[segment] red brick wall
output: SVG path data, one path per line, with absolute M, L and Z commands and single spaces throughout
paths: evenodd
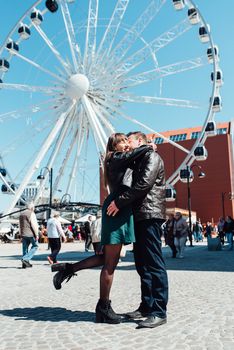
M 226 192 L 224 199 L 225 209 L 225 215 L 234 215 L 233 205 L 233 201 L 229 200 L 228 193 L 232 192 L 231 185 L 231 169 L 229 156 L 230 156 L 229 148 L 230 136 L 229 134 L 225 134 L 207 138 L 205 145 L 208 151 L 208 157 L 206 161 L 195 162 L 192 164 L 197 164 L 201 166 L 207 177 L 201 179 L 198 178 L 199 170 L 197 167 L 193 167 L 194 179 L 192 183 L 190 183 L 191 199 L 191 209 L 197 212 L 197 216 L 203 222 L 214 220 L 214 222 L 217 222 L 219 217 L 222 216 L 222 192 Z M 166 173 L 167 179 L 181 163 L 184 158 L 183 152 L 167 143 L 158 145 L 158 151 L 164 160 Z M 167 203 L 168 207 L 177 207 L 186 209 L 188 208 L 187 189 L 187 185 L 179 181 L 175 186 L 177 193 L 176 201 Z M 190 149 L 194 141 L 192 140 L 188 140 L 180 142 L 185 148 Z

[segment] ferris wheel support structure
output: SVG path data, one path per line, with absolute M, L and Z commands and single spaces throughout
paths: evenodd
M 7 168 L 7 176 L 0 175 L 3 185 L 12 196 L 11 204 L 6 208 L 5 213 L 11 212 L 19 199 L 23 201 L 22 194 L 38 168 L 44 166 L 53 170 L 55 177 L 53 188 L 53 196 L 60 186 L 68 193 L 72 192 L 76 182 L 82 184 L 81 196 L 83 199 L 85 187 L 83 180 L 93 158 L 88 155 L 88 143 L 94 143 L 97 152 L 96 167 L 102 166 L 108 136 L 117 130 L 124 131 L 128 122 L 149 132 L 183 152 L 183 161 L 167 180 L 167 185 L 172 186 L 179 180 L 181 169 L 191 165 L 196 158 L 195 152 L 199 146 L 203 149 L 207 137 L 214 133 L 214 117 L 221 107 L 219 89 L 222 84 L 218 61 L 218 49 L 213 42 L 210 29 L 193 0 L 148 0 L 141 2 L 134 0 L 114 0 L 107 8 L 105 0 L 91 0 L 77 1 L 71 4 L 69 0 L 57 0 L 51 1 L 37 0 L 24 14 L 10 32 L 0 49 L 0 92 L 14 97 L 6 100 L 11 102 L 11 106 L 0 114 L 0 121 L 13 123 L 12 131 L 16 130 L 15 138 L 9 139 L 0 150 L 1 163 L 4 167 L 11 152 L 17 157 L 28 154 L 22 162 L 27 164 L 21 169 L 17 169 L 18 175 L 12 177 Z M 162 120 L 170 117 L 170 126 L 177 127 L 177 118 L 186 111 L 186 119 L 197 117 L 204 122 L 201 132 L 190 149 L 186 149 L 183 145 L 165 137 L 156 129 Z M 33 198 L 36 204 L 42 200 L 49 174 L 45 174 L 45 178 L 38 184 L 37 195 Z M 207 77 L 209 73 L 209 63 L 212 63 L 213 74 L 211 90 L 207 88 Z M 192 45 L 199 36 L 202 45 Z M 212 124 L 213 130 L 209 132 L 208 124 Z M 81 181 L 77 180 L 82 167 Z M 205 56 L 203 48 L 209 45 Z M 82 17 L 83 13 L 87 14 L 85 22 Z M 7 74 L 8 70 L 12 70 L 12 74 Z M 20 148 L 24 148 L 24 152 L 20 153 Z M 22 123 L 26 120 L 27 128 Z M 198 32 L 196 24 L 200 24 Z M 161 18 L 163 25 L 159 26 Z M 174 48 L 179 45 L 179 51 Z M 14 102 L 19 104 L 14 108 Z M 86 171 L 82 164 L 86 164 Z M 34 43 L 33 49 L 29 46 Z

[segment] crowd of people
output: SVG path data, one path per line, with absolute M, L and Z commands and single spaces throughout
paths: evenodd
M 47 223 L 47 227 L 41 227 L 40 238 L 47 237 L 51 253 L 48 257 L 52 272 L 56 272 L 53 278 L 53 286 L 58 290 L 62 288 L 64 281 L 68 282 L 73 276 L 79 276 L 79 270 L 101 267 L 99 297 L 95 310 L 96 316 L 96 322 L 104 323 L 117 324 L 124 318 L 139 320 L 138 328 L 153 328 L 167 323 L 168 281 L 166 269 L 161 247 L 164 227 L 165 242 L 172 249 L 172 257 L 183 258 L 186 241 L 190 231 L 186 221 L 178 211 L 166 220 L 164 163 L 158 153 L 155 145 L 148 144 L 146 135 L 138 131 L 127 134 L 119 133 L 112 134 L 108 139 L 104 164 L 104 181 L 109 193 L 102 206 L 102 212 L 98 213 L 95 222 L 91 215 L 83 227 L 71 225 L 64 231 L 59 220 L 59 213 L 54 212 Z M 128 312 L 121 316 L 114 311 L 111 304 L 110 295 L 115 271 L 118 264 L 123 246 L 132 243 L 136 270 L 140 280 L 139 304 L 136 310 Z M 20 215 L 20 227 L 23 249 L 22 268 L 32 267 L 30 262 L 38 247 L 39 232 L 33 205 L 29 205 L 27 210 Z M 85 238 L 85 250 L 89 251 L 92 243 L 94 247 L 94 254 L 84 259 L 74 263 L 58 263 L 57 259 L 62 241 Z M 234 223 L 232 217 L 228 217 L 218 223 L 217 228 L 220 239 L 226 237 L 229 243 L 229 249 L 232 249 Z M 195 241 L 203 240 L 203 235 L 211 236 L 214 229 L 209 222 L 204 229 L 199 221 L 193 225 L 193 232 Z
M 172 258 L 184 258 L 184 251 L 189 234 L 189 225 L 180 212 L 176 212 L 175 214 L 169 214 L 167 219 L 163 226 L 163 232 L 165 244 L 169 246 L 172 252 Z M 233 218 L 230 216 L 226 216 L 226 218 L 220 217 L 217 224 L 213 224 L 209 221 L 205 224 L 201 224 L 201 221 L 199 220 L 192 224 L 191 231 L 193 237 L 193 241 L 197 243 L 199 242 L 203 242 L 204 238 L 208 239 L 214 237 L 219 237 L 221 244 L 224 245 L 225 241 L 227 242 L 229 251 L 233 249 L 234 222 Z
M 31 202 L 26 209 L 22 212 L 19 218 L 19 222 L 23 251 L 22 264 L 22 268 L 32 267 L 30 260 L 32 259 L 38 248 L 38 243 L 48 243 L 48 250 L 51 250 L 51 254 L 48 255 L 47 259 L 50 264 L 58 264 L 57 257 L 60 251 L 62 242 L 73 242 L 76 240 L 85 242 L 85 251 L 89 251 L 92 245 L 94 250 L 95 254 L 99 254 L 100 249 L 101 231 L 101 211 L 99 210 L 96 217 L 93 215 L 89 215 L 87 221 L 80 225 L 76 224 L 74 220 L 68 225 L 62 225 L 60 219 L 60 213 L 57 211 L 53 211 L 48 221 L 43 220 L 43 221 L 39 226 L 39 224 L 34 211 L 34 206 Z M 30 245 L 31 249 L 28 249 Z

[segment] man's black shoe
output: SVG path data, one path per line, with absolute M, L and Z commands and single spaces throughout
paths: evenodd
M 131 319 L 139 319 L 147 317 L 149 314 L 145 312 L 143 312 L 139 309 L 136 310 L 132 312 L 126 313 L 124 314 L 126 318 Z
M 156 316 L 152 315 L 145 319 L 147 320 L 142 321 L 138 324 L 137 328 L 154 328 L 164 324 L 167 323 L 167 318 L 160 318 Z
M 32 267 L 32 264 L 29 263 L 29 261 L 21 259 L 23 260 L 21 260 L 22 262 L 22 268 L 27 268 Z

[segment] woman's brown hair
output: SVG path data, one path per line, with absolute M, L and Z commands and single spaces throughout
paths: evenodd
M 106 148 L 106 152 L 104 162 L 104 183 L 107 188 L 108 184 L 107 167 L 107 164 L 111 156 L 116 150 L 116 145 L 122 141 L 127 139 L 126 135 L 123 133 L 113 133 L 108 139 L 107 145 Z

